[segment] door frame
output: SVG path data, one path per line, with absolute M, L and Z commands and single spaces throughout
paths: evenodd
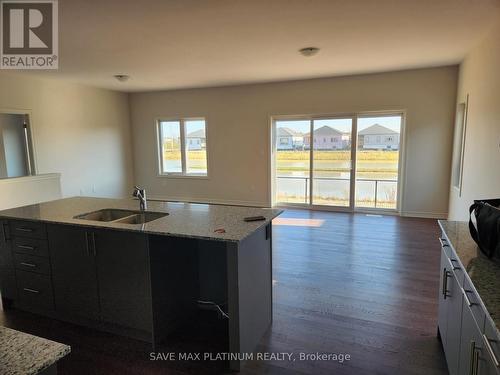
M 269 202 L 271 207 L 307 209 L 327 211 L 344 212 L 360 212 L 378 214 L 401 215 L 402 211 L 404 192 L 404 187 L 406 180 L 405 170 L 406 164 L 406 109 L 395 110 L 363 111 L 346 113 L 322 114 L 271 115 L 269 122 L 270 130 L 268 139 L 270 152 L 270 157 L 268 160 L 268 167 L 270 182 L 268 185 Z M 313 129 L 313 120 L 330 119 L 337 118 L 352 118 L 351 149 L 351 169 L 349 207 L 338 206 L 316 205 L 312 204 L 312 177 L 310 183 L 310 196 L 309 200 L 310 204 L 294 203 L 278 204 L 276 201 L 276 132 L 275 122 L 282 120 L 307 120 L 311 121 L 310 128 Z M 401 120 L 399 149 L 397 195 L 396 209 L 374 208 L 355 207 L 355 191 L 357 144 L 357 123 L 359 117 L 377 117 L 390 116 L 401 115 Z M 312 145 L 310 147 L 311 151 L 310 164 L 310 173 L 312 173 L 313 155 Z

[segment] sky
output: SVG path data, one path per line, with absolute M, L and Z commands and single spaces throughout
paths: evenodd
M 163 138 L 180 138 L 180 132 L 179 121 L 161 121 L 161 126 L 162 134 Z M 185 134 L 187 135 L 193 132 L 204 128 L 205 124 L 205 120 L 184 120 L 185 128 Z
M 358 131 L 364 130 L 368 127 L 377 123 L 399 133 L 400 132 L 401 118 L 398 114 L 398 116 L 387 116 L 365 117 L 358 117 Z M 352 120 L 350 119 L 323 119 L 319 120 L 314 120 L 314 128 L 317 129 L 323 126 L 329 126 L 343 132 L 351 132 Z M 276 123 L 277 127 L 287 127 L 298 132 L 307 133 L 310 131 L 310 127 L 309 120 L 277 120 Z

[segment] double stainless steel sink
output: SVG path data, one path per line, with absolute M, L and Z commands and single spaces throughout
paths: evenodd
M 103 222 L 127 224 L 144 224 L 159 219 L 170 214 L 167 213 L 141 211 L 118 209 L 102 209 L 100 210 L 75 216 L 74 218 L 78 219 Z

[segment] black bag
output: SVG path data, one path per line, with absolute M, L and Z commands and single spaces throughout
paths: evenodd
M 478 245 L 480 249 L 487 257 L 500 263 L 500 199 L 492 199 L 488 200 L 475 200 L 469 210 L 469 228 L 471 236 Z M 476 219 L 476 225 L 475 227 L 471 217 L 473 212 Z

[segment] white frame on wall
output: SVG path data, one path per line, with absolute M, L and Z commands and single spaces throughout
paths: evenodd
M 270 126 L 271 130 L 269 134 L 270 160 L 268 165 L 270 181 L 269 188 L 269 202 L 272 207 L 278 206 L 279 207 L 302 208 L 331 211 L 350 212 L 357 212 L 399 214 L 403 211 L 404 183 L 406 180 L 405 172 L 406 158 L 406 110 L 387 110 L 385 111 L 367 111 L 351 113 L 324 114 L 302 115 L 276 115 L 270 117 Z M 276 197 L 276 121 L 291 120 L 309 120 L 312 135 L 313 120 L 330 119 L 352 119 L 351 148 L 351 162 L 349 206 L 313 205 L 311 193 L 308 204 L 300 203 L 285 203 L 277 202 Z M 401 116 L 401 123 L 399 147 L 398 173 L 397 192 L 396 209 L 355 207 L 355 191 L 356 169 L 357 141 L 357 127 L 358 119 L 364 117 L 383 117 L 386 116 Z M 313 161 L 313 146 L 310 146 L 310 173 L 312 173 Z M 309 191 L 312 192 L 313 184 L 311 177 L 310 182 Z
M 208 127 L 208 123 L 206 118 L 201 116 L 195 116 L 191 117 L 157 117 L 155 120 L 155 133 L 157 148 L 156 146 L 157 160 L 157 176 L 165 178 L 175 178 L 198 179 L 209 179 L 210 167 L 209 150 Z M 184 123 L 187 121 L 204 121 L 205 125 L 205 148 L 207 164 L 207 174 L 187 173 L 186 170 L 186 161 L 185 128 Z M 180 130 L 181 154 L 181 164 L 182 172 L 163 172 L 163 159 L 162 152 L 163 150 L 161 142 L 161 122 L 179 122 Z
M 453 141 L 452 162 L 452 167 L 451 184 L 454 189 L 458 191 L 458 196 L 462 196 L 463 174 L 464 161 L 465 153 L 466 141 L 469 99 L 469 94 L 467 94 L 464 101 L 458 103 L 456 110 L 455 124 Z M 461 121 L 461 134 L 456 133 L 459 125 L 458 120 L 459 108 L 463 105 L 463 111 Z M 459 146 L 456 144 L 459 139 L 460 143 L 459 149 L 455 149 Z M 458 170 L 457 172 L 455 163 L 458 163 Z M 454 173 L 458 172 L 458 176 Z

